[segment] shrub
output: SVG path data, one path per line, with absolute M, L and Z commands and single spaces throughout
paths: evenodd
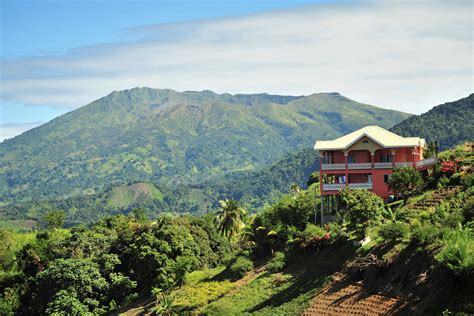
M 266 266 L 268 271 L 272 273 L 278 272 L 282 270 L 284 267 L 286 263 L 285 260 L 285 254 L 282 252 L 276 252 L 273 257 L 267 264 Z
M 472 221 L 474 218 L 474 195 L 469 197 L 468 197 L 464 205 L 463 210 L 463 215 L 466 222 Z
M 251 271 L 254 267 L 253 262 L 249 259 L 245 257 L 241 256 L 239 256 L 230 267 L 230 270 L 235 277 L 239 277 L 240 278 L 244 276 L 246 272 L 247 272 Z
M 412 233 L 412 239 L 419 244 L 426 244 L 424 245 L 436 243 L 435 242 L 442 236 L 442 230 L 441 230 L 435 226 L 431 225 L 424 225 L 415 228 Z
M 319 226 L 314 224 L 308 224 L 304 231 L 301 233 L 301 237 L 304 241 L 308 241 L 317 238 L 322 238 L 328 233 L 326 230 Z
M 459 173 L 454 173 L 449 179 L 449 185 L 454 186 L 459 185 L 461 182 L 461 177 Z
M 474 173 L 469 173 L 471 174 L 467 174 L 463 177 L 462 178 L 462 183 L 465 188 L 469 188 L 474 186 Z
M 407 224 L 400 222 L 391 222 L 381 227 L 379 231 L 379 235 L 384 239 L 388 241 L 393 241 L 397 240 L 402 239 L 408 236 L 409 232 L 409 228 Z
M 474 271 L 474 238 L 472 230 L 468 228 L 459 228 L 454 230 L 447 230 L 444 235 L 440 243 L 442 247 L 439 253 L 435 257 L 438 262 L 455 273 L 459 275 L 473 273 Z
M 347 222 L 347 227 L 358 235 L 363 235 L 365 229 L 372 221 L 376 221 L 379 217 L 384 207 L 383 199 L 376 195 L 366 190 L 361 189 L 347 190 L 342 190 L 341 197 L 346 207 L 344 211 L 344 218 Z
M 409 197 L 414 195 L 420 192 L 422 188 L 424 183 L 420 172 L 410 167 L 395 169 L 389 180 L 389 187 L 398 197 L 402 198 L 406 201 Z

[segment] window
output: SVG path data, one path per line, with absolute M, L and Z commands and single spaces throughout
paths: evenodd
M 368 141 L 366 140 L 363 141 L 364 144 L 368 144 Z
M 348 163 L 355 163 L 355 156 L 353 155 L 348 155 Z
M 386 185 L 389 181 L 391 177 L 391 175 L 387 174 L 385 175 L 384 176 L 384 182 Z
M 333 164 L 334 162 L 334 157 L 332 152 L 328 153 L 326 153 L 323 157 L 323 163 L 326 164 Z
M 391 154 L 381 154 L 380 157 L 380 162 L 392 162 L 393 160 L 393 155 Z

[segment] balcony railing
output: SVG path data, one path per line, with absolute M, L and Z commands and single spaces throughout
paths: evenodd
M 374 163 L 374 168 L 377 169 L 391 169 L 393 167 L 393 163 L 391 162 L 378 162 Z
M 322 170 L 345 170 L 345 163 L 339 163 L 337 164 L 322 164 Z M 416 162 L 416 168 L 420 168 L 432 165 L 436 163 L 437 159 L 434 157 L 426 159 Z M 373 164 L 369 163 L 348 163 L 348 169 L 371 169 Z M 393 162 L 374 162 L 374 169 L 389 169 L 393 168 Z M 395 168 L 409 167 L 413 167 L 413 162 L 395 162 Z
M 372 183 L 349 183 L 349 189 L 372 189 L 373 187 Z
M 344 189 L 346 185 L 345 183 L 333 183 L 331 184 L 323 183 L 323 191 L 340 191 Z M 349 183 L 348 185 L 349 189 L 372 189 L 373 187 L 372 183 Z
M 416 161 L 416 166 L 417 168 L 421 168 L 427 166 L 429 166 L 435 164 L 437 160 L 436 157 L 431 157 L 433 158 L 430 158 L 418 161 L 417 163 Z
M 322 164 L 322 170 L 344 170 L 345 168 L 345 164 L 343 163 L 341 164 Z
M 323 191 L 339 191 L 344 189 L 345 188 L 345 184 L 343 183 L 339 183 L 329 184 L 323 183 Z
M 371 169 L 372 165 L 371 163 L 349 163 L 348 165 L 348 169 Z
M 411 162 L 395 162 L 395 167 L 398 168 L 409 167 L 413 167 L 413 163 Z

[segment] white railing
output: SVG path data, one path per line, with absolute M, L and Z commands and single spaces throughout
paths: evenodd
M 345 188 L 345 184 L 344 183 L 340 183 L 328 184 L 323 183 L 323 191 L 339 191 L 344 189 Z
M 322 164 L 322 170 L 341 170 L 345 169 L 345 164 L 343 163 L 341 164 Z
M 396 168 L 409 167 L 413 167 L 413 163 L 411 162 L 396 162 L 395 165 Z
M 349 183 L 349 189 L 372 189 L 373 186 L 372 183 Z
M 418 168 L 435 164 L 437 160 L 436 157 L 434 157 L 426 159 L 416 162 L 416 167 Z
M 378 162 L 374 163 L 374 168 L 377 169 L 391 169 L 393 167 L 393 163 L 391 162 Z
M 372 166 L 371 163 L 349 163 L 348 165 L 348 169 L 371 169 Z

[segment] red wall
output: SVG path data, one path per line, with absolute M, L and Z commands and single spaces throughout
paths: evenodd
M 365 150 L 355 150 L 349 152 L 349 155 L 354 155 L 355 157 L 355 163 L 366 163 L 371 162 L 371 154 L 369 151 Z
M 387 184 L 384 183 L 384 175 L 392 174 L 392 169 L 379 169 L 357 170 L 349 170 L 347 171 L 350 176 L 350 182 L 355 183 L 366 183 L 367 181 L 366 173 L 372 174 L 373 189 L 371 191 L 380 196 L 386 198 L 392 193 L 389 189 Z M 413 148 L 402 148 L 397 150 L 394 158 L 395 162 L 411 162 L 420 160 L 419 155 L 412 155 Z M 369 151 L 361 150 L 355 150 L 348 153 L 351 155 L 355 155 L 355 162 L 358 163 L 371 162 L 371 156 Z M 345 163 L 345 158 L 342 151 L 334 151 L 334 163 Z M 374 162 L 380 162 L 380 154 L 391 154 L 390 149 L 384 149 L 375 151 Z M 321 170 L 319 175 L 325 174 L 344 175 L 347 170 L 329 170 L 325 171 Z M 339 194 L 339 191 L 321 191 L 321 194 L 325 195 L 334 194 Z

